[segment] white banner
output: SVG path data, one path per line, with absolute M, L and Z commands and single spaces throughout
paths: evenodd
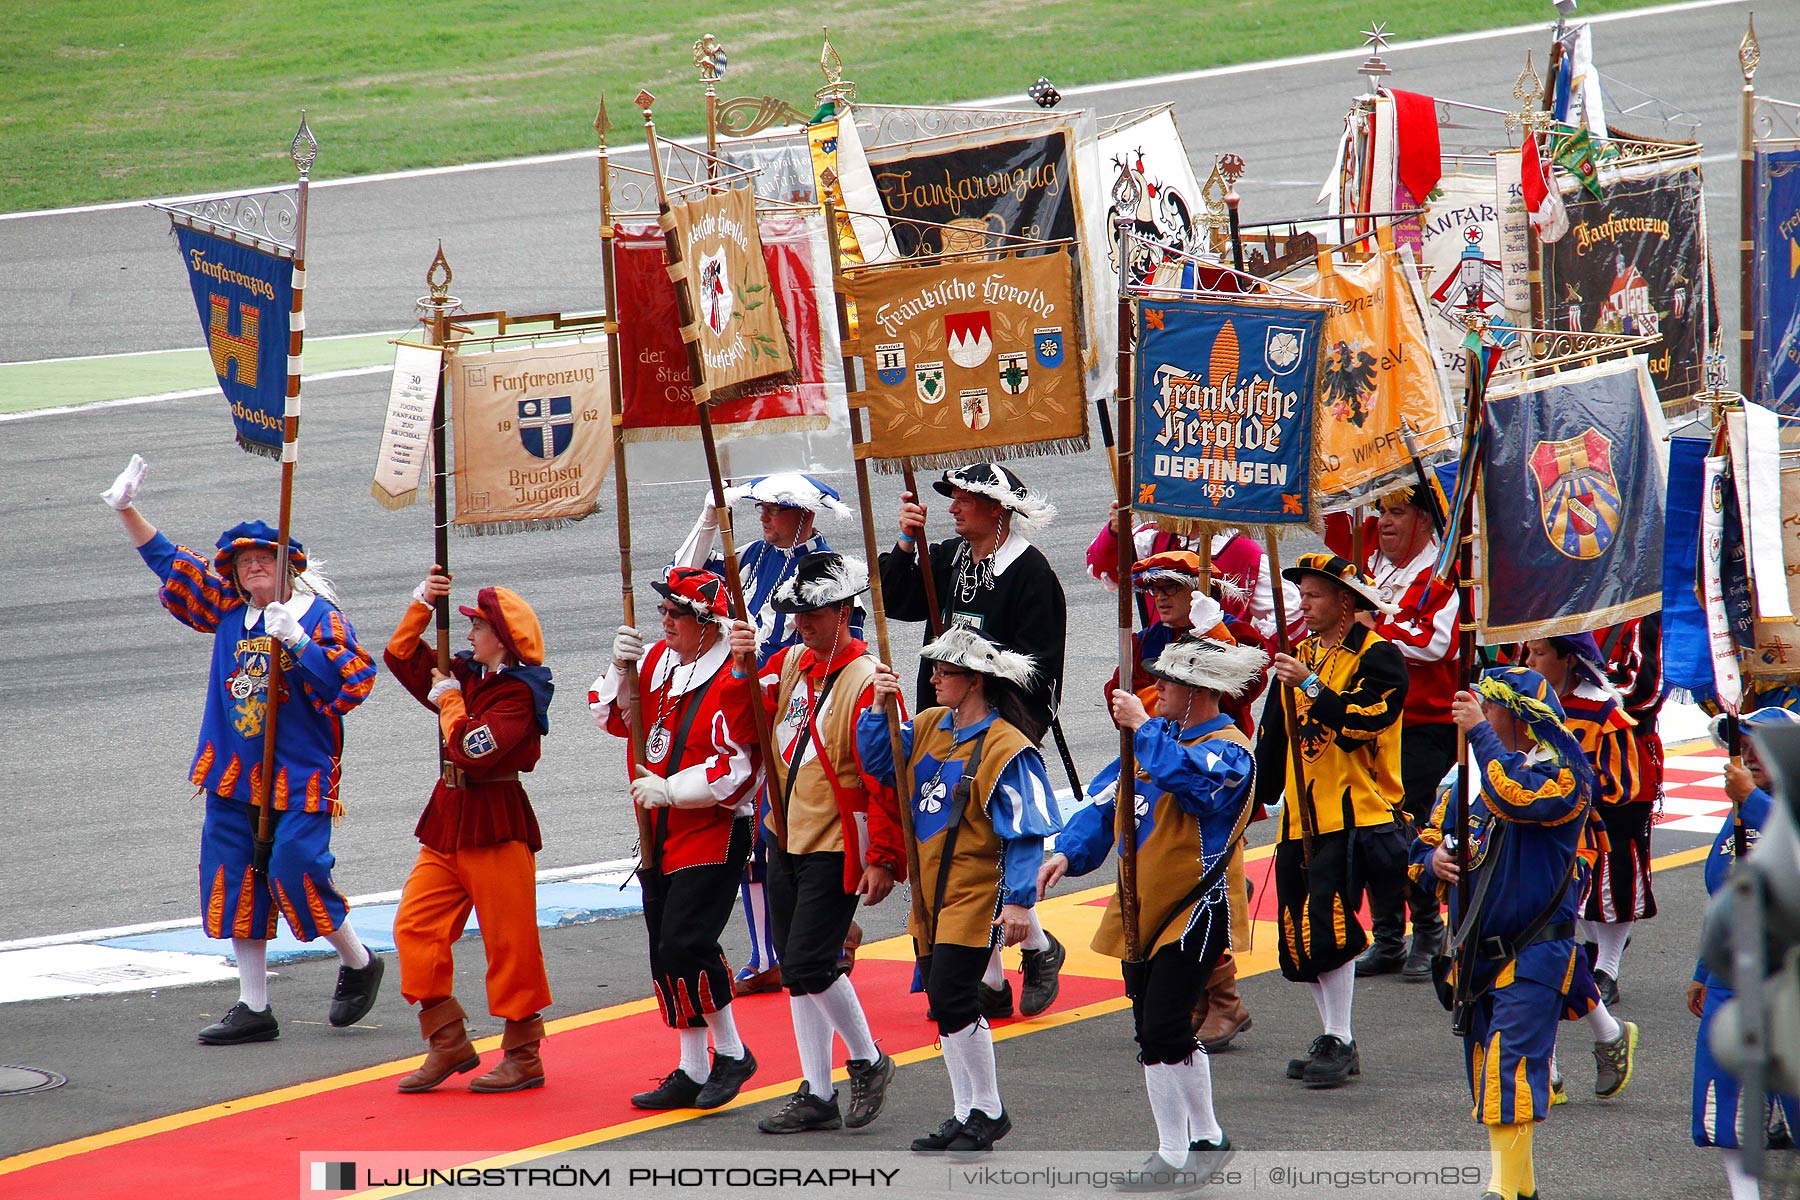
M 372 489 L 372 496 L 386 508 L 397 509 L 414 504 L 430 449 L 431 430 L 443 351 L 440 347 L 402 342 L 397 343 L 389 396 Z
M 1496 170 L 1495 193 L 1500 216 L 1499 235 L 1505 307 L 1512 313 L 1529 314 L 1531 304 L 1529 285 L 1529 220 L 1522 190 L 1522 158 L 1520 150 L 1507 150 L 1494 153 Z
M 1782 542 L 1782 487 L 1780 462 L 1782 442 L 1778 414 L 1746 399 L 1743 410 L 1749 475 L 1747 491 L 1749 502 L 1745 517 L 1757 614 L 1764 619 L 1792 618 Z
M 1701 570 L 1702 602 L 1706 614 L 1716 687 L 1721 706 L 1736 713 L 1741 695 L 1741 681 L 1735 647 L 1725 606 L 1721 578 L 1725 473 L 1728 461 L 1724 455 L 1705 459 L 1701 516 Z

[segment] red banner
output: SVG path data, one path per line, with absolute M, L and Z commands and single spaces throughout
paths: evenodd
M 616 226 L 615 266 L 620 328 L 620 372 L 624 410 L 623 431 L 626 442 L 698 438 L 698 419 L 686 352 L 680 337 L 676 292 L 666 272 L 666 245 L 662 231 L 654 222 Z M 717 438 L 828 427 L 825 370 L 828 339 L 837 354 L 835 331 L 821 329 L 821 314 L 831 295 L 829 275 L 814 272 L 814 250 L 805 219 L 783 217 L 760 220 L 758 224 L 775 300 L 792 347 L 800 381 L 761 388 L 711 407 Z

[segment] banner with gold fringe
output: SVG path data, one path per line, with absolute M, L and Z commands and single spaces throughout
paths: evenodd
M 753 188 L 745 184 L 705 194 L 691 201 L 673 203 L 661 222 L 673 232 L 683 258 L 666 266 L 670 279 L 687 293 L 692 323 L 679 330 L 684 341 L 697 346 L 703 378 L 692 385 L 695 401 L 735 397 L 747 384 L 794 374 L 795 362 L 771 287 L 758 227 Z

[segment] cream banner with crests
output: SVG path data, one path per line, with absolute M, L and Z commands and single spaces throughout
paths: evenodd
M 451 352 L 450 367 L 455 439 L 455 528 L 464 533 L 481 534 L 550 527 L 587 516 L 597 510 L 597 498 L 612 456 L 607 352 L 603 342 L 471 353 Z

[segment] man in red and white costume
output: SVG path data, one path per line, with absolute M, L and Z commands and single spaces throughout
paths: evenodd
M 1431 822 L 1438 783 L 1455 763 L 1457 737 L 1449 706 L 1458 690 L 1457 626 L 1460 609 L 1454 585 L 1434 581 L 1432 572 L 1441 547 L 1431 509 L 1437 500 L 1420 485 L 1382 496 L 1374 524 L 1376 546 L 1365 565 L 1383 599 L 1398 610 L 1393 616 L 1367 611 L 1358 618 L 1400 649 L 1408 671 L 1408 687 L 1403 707 L 1399 789 L 1416 829 Z M 1444 927 L 1434 889 L 1412 887 L 1403 875 L 1379 885 L 1370 881 L 1372 943 L 1357 964 L 1358 976 L 1403 972 L 1406 981 L 1429 981 L 1432 957 L 1442 944 Z M 1408 907 L 1414 924 L 1410 952 L 1403 939 Z
M 680 1063 L 655 1089 L 632 1096 L 632 1104 L 641 1109 L 714 1108 L 727 1104 L 756 1069 L 755 1059 L 741 1041 L 731 1011 L 731 978 L 719 940 L 731 913 L 752 837 L 751 822 L 762 773 L 752 706 L 758 702 L 754 657 L 743 663 L 730 660 L 726 584 L 719 576 L 701 568 L 672 566 L 654 588 L 665 599 L 659 606 L 664 637 L 646 650 L 637 629 L 622 624 L 615 634 L 612 665 L 590 693 L 590 706 L 602 730 L 628 738 L 633 687 L 639 689 L 645 726 L 644 762 L 631 761 L 633 802 L 651 814 L 651 832 L 639 867 L 654 983 L 664 1019 L 680 1036 Z M 706 1059 L 709 1032 L 715 1055 Z
M 1221 601 L 1228 615 L 1250 622 L 1264 639 L 1272 643 L 1276 637 L 1273 579 L 1267 555 L 1259 544 L 1243 532 L 1231 528 L 1213 535 L 1210 545 L 1213 577 L 1226 583 L 1243 598 L 1230 594 Z M 1088 573 L 1111 590 L 1116 590 L 1117 537 L 1116 501 L 1109 512 L 1109 518 L 1087 550 Z M 1169 550 L 1194 550 L 1194 540 L 1162 530 L 1145 521 L 1134 528 L 1134 563 Z M 1283 581 L 1285 611 L 1288 617 L 1290 638 L 1298 641 L 1309 635 L 1303 619 L 1299 615 L 1299 590 L 1289 581 Z M 1140 618 L 1148 623 L 1152 615 L 1144 601 L 1140 601 Z

